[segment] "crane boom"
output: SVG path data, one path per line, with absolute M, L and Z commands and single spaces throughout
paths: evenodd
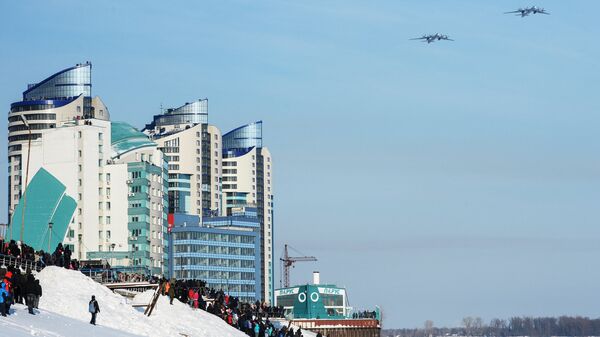
M 317 258 L 313 256 L 309 256 L 293 257 L 289 256 L 288 250 L 288 246 L 289 245 L 285 244 L 283 257 L 279 258 L 283 265 L 283 279 L 284 287 L 290 287 L 290 268 L 294 268 L 294 263 L 299 262 L 313 262 L 317 261 Z

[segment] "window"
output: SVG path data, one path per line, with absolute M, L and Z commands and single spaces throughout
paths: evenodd
M 81 111 L 81 106 L 77 106 L 76 109 L 79 114 Z
M 80 150 L 78 150 L 78 156 L 81 157 L 82 157 L 82 151 Z
M 100 202 L 98 204 L 98 209 L 101 210 L 102 210 L 103 206 L 103 204 L 104 203 Z
M 78 210 L 78 215 L 81 215 L 82 214 L 82 210 L 80 207 Z
M 102 188 L 98 188 L 98 195 L 101 196 L 102 196 Z
M 106 176 L 106 181 L 109 182 L 110 182 L 111 178 L 111 177 L 110 173 L 107 173 Z
M 106 239 L 110 239 L 111 238 L 111 234 L 110 230 L 107 230 L 106 233 Z
M 108 225 L 111 224 L 111 217 L 109 216 L 106 217 L 106 222 L 104 222 Z
M 99 231 L 98 234 L 98 238 L 101 239 L 102 239 L 102 231 Z
M 106 195 L 109 196 L 110 196 L 111 189 L 110 188 L 106 188 Z
M 103 133 L 99 133 L 98 136 L 98 140 L 102 141 L 103 139 Z
M 102 165 L 102 161 L 100 158 L 98 161 L 98 166 L 101 167 Z
M 99 145 L 98 146 L 98 151 L 99 153 L 103 153 L 103 145 L 101 144 Z
M 110 202 L 106 202 L 106 209 L 109 210 L 111 209 L 111 203 Z
M 78 171 L 81 172 L 82 172 L 82 165 L 78 165 Z
M 80 131 L 78 131 L 78 138 L 82 138 L 82 132 Z
M 101 252 L 103 251 L 102 247 L 103 249 L 102 245 L 99 245 L 98 247 L 98 251 Z

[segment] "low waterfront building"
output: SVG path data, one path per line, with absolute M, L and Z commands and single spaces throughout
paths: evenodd
M 205 217 L 202 224 L 198 215 L 174 214 L 169 243 L 170 251 L 170 275 L 178 279 L 200 279 L 206 281 L 208 287 L 220 290 L 245 302 L 252 302 L 262 299 L 261 279 L 262 279 L 260 264 L 261 259 L 259 222 L 257 218 L 255 208 L 226 217 Z
M 339 319 L 347 317 L 350 311 L 347 301 L 346 289 L 332 284 L 319 284 L 317 281 L 312 284 L 308 284 L 285 288 L 275 290 L 275 306 L 283 306 L 286 317 L 291 317 L 295 319 L 323 319 L 327 318 L 332 319 Z

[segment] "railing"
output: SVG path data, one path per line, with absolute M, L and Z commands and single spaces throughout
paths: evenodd
M 34 261 L 23 259 L 24 258 L 0 254 L 0 267 L 7 268 L 5 267 L 11 266 L 15 268 L 20 268 L 24 270 L 31 269 L 29 270 L 41 271 L 44 267 Z

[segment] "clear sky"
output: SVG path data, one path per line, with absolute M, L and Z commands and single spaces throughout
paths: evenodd
M 506 317 L 513 315 L 599 315 L 600 201 L 600 86 L 599 1 L 540 0 L 536 3 L 517 1 L 312 1 L 48 1 L 1 1 L 0 8 L 0 103 L 6 113 L 28 84 L 87 59 L 93 63 L 93 94 L 101 96 L 115 119 L 142 126 L 163 107 L 175 107 L 198 98 L 209 97 L 209 120 L 224 131 L 260 119 L 264 121 L 264 139 L 274 156 L 277 259 L 285 242 L 320 259 L 317 263 L 298 264 L 291 274 L 295 282 L 307 282 L 313 269 L 321 270 L 323 280 L 348 287 L 350 304 L 359 308 L 382 306 L 386 327 L 417 327 L 430 318 L 437 326 L 459 324 L 463 316 Z M 552 15 L 521 18 L 501 13 L 531 4 L 545 7 Z M 426 44 L 407 39 L 435 32 L 446 34 L 457 41 Z M 6 167 L 6 135 L 0 159 Z M 0 218 L 6 219 L 6 207 L 1 207 Z M 1 179 L 0 189 L 6 190 L 6 179 Z M 2 118 L 0 128 L 6 130 L 6 118 Z M 7 204 L 3 191 L 0 204 Z

